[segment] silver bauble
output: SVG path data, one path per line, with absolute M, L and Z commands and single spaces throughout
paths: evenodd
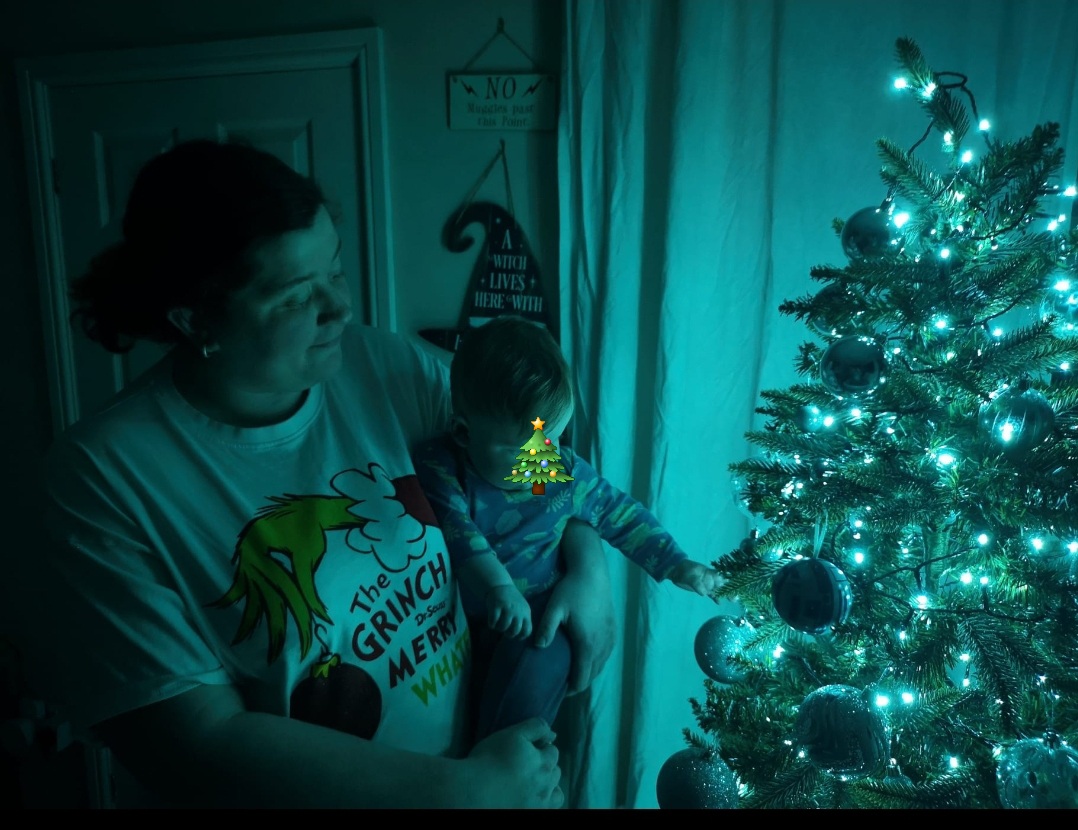
M 888 364 L 886 354 L 881 344 L 874 338 L 862 335 L 848 335 L 833 342 L 825 349 L 820 361 L 820 380 L 829 391 L 840 397 L 870 396 L 886 379 Z
M 1031 449 L 1044 441 L 1053 430 L 1055 422 L 1055 413 L 1045 396 L 1035 389 L 1018 386 L 1003 392 L 980 409 L 979 422 L 992 442 L 1011 458 L 1020 459 Z
M 736 777 L 720 756 L 715 752 L 692 747 L 675 752 L 663 765 L 657 777 L 656 792 L 660 809 L 731 809 L 738 807 L 738 789 Z
M 1057 736 L 1050 734 L 1044 737 L 1020 740 L 1003 749 L 998 756 L 996 772 L 997 788 L 1001 803 L 1004 807 L 1022 809 L 1078 809 L 1078 752 L 1060 742 Z
M 881 258 L 893 250 L 892 241 L 894 234 L 888 212 L 877 207 L 866 207 L 856 212 L 844 223 L 841 235 L 841 242 L 844 252 L 851 261 L 872 260 Z
M 887 741 L 885 725 L 877 709 L 869 704 L 860 690 L 850 686 L 837 684 L 822 687 L 809 694 L 800 705 L 794 727 L 796 742 L 801 746 L 810 762 L 819 769 L 847 780 L 853 780 L 871 775 L 880 769 L 887 756 Z
M 743 679 L 744 673 L 740 668 L 728 662 L 727 658 L 733 655 L 741 654 L 744 643 L 754 633 L 754 629 L 746 620 L 726 615 L 719 615 L 706 621 L 697 632 L 694 641 L 694 650 L 696 659 L 701 669 L 712 679 L 724 683 L 734 683 Z

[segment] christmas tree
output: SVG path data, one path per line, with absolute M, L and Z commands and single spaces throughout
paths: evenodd
M 668 759 L 657 780 L 660 807 L 924 808 L 1078 807 L 1078 668 L 1078 388 L 1072 366 L 1078 358 L 1078 234 L 1067 221 L 1075 189 L 1058 184 L 1063 162 L 1057 123 L 1045 123 L 1015 141 L 1002 141 L 980 117 L 966 76 L 931 70 L 915 42 L 901 38 L 895 45 L 902 76 L 897 83 L 927 117 L 928 127 L 909 150 L 886 138 L 877 141 L 886 198 L 834 224 L 848 264 L 810 268 L 816 291 L 778 307 L 811 329 L 794 360 L 801 383 L 761 393 L 762 426 L 746 435 L 759 454 L 730 465 L 736 496 L 757 527 L 738 548 L 714 564 L 727 580 L 722 592 L 742 613 L 708 622 L 696 635 L 696 659 L 705 673 L 703 695 L 688 702 L 697 725 L 684 730 L 687 748 Z M 922 160 L 936 146 L 938 164 Z
M 550 482 L 560 482 L 573 481 L 572 477 L 566 474 L 556 447 L 543 433 L 544 422 L 538 417 L 532 422 L 533 432 L 528 441 L 520 448 L 520 452 L 516 457 L 517 462 L 510 475 L 503 480 L 532 484 L 532 494 L 539 495 L 545 494 L 545 483 Z

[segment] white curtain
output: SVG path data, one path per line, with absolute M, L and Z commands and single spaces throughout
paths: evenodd
M 1045 121 L 1060 122 L 1067 159 L 1060 184 L 1072 184 L 1078 164 L 1078 2 L 1063 0 L 564 0 L 564 53 L 559 141 L 560 259 L 563 346 L 578 379 L 579 401 L 573 429 L 574 447 L 614 483 L 647 504 L 693 558 L 708 562 L 736 547 L 752 525 L 734 502 L 727 464 L 756 453 L 742 435 L 756 424 L 760 390 L 793 384 L 797 344 L 811 335 L 803 324 L 777 313 L 781 301 L 813 292 L 812 265 L 847 263 L 830 223 L 884 198 L 874 140 L 884 135 L 910 148 L 928 125 L 920 108 L 893 88 L 895 40 L 910 36 L 935 70 L 965 73 L 980 113 L 1002 139 L 1018 138 Z M 703 697 L 703 677 L 692 644 L 700 625 L 715 614 L 737 612 L 650 580 L 610 549 L 620 628 L 612 660 L 589 692 L 569 700 L 559 722 L 570 807 L 656 808 L 656 778 L 665 759 L 685 746 L 682 729 L 696 729 L 688 698 Z

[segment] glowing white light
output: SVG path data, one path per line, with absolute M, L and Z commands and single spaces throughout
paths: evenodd
M 986 576 L 981 576 L 979 580 L 979 582 L 982 586 L 986 586 L 989 582 L 989 578 Z
M 850 413 L 853 418 L 860 418 L 863 412 L 858 408 L 853 408 Z
M 773 651 L 772 656 L 776 659 L 780 658 L 784 651 L 783 647 L 781 645 L 777 645 Z
M 1078 194 L 1078 189 L 1073 185 L 1066 188 L 1063 192 L 1063 196 L 1073 197 Z
M 979 129 L 982 131 L 986 131 L 990 129 L 990 122 L 986 119 L 982 119 L 979 123 Z
M 1069 552 L 1073 554 L 1078 552 L 1078 541 L 1072 541 L 1067 544 L 1067 548 Z
M 943 139 L 944 143 L 948 145 L 952 144 L 953 140 L 952 132 L 948 131 L 944 133 Z
M 952 351 L 948 351 L 945 356 L 945 359 L 949 361 L 950 360 L 954 359 L 956 357 L 956 353 Z
M 894 87 L 897 89 L 903 89 L 907 87 L 908 83 L 905 78 L 899 77 L 894 80 Z
M 905 630 L 900 630 L 898 633 L 898 638 L 902 641 L 906 640 L 907 635 Z
M 982 546 L 988 544 L 990 537 L 985 533 L 981 533 L 976 537 L 976 541 Z
M 930 98 L 934 92 L 937 86 L 934 82 L 929 82 L 924 89 L 922 94 L 926 98 Z
M 1067 221 L 1066 215 L 1064 214 L 1059 214 L 1057 218 L 1057 221 L 1062 224 L 1063 223 Z
M 994 337 L 1001 337 L 1004 333 L 1002 328 L 997 327 L 991 331 Z
M 892 218 L 892 222 L 896 228 L 901 228 L 910 220 L 910 213 L 902 211 L 896 214 Z
M 908 705 L 914 702 L 915 698 L 913 694 L 909 692 L 903 692 L 901 695 L 902 702 Z
M 916 601 L 918 605 L 921 609 L 926 609 L 929 605 L 929 600 L 927 596 L 922 594 L 916 597 Z
M 948 328 L 948 321 L 944 318 L 940 318 L 935 322 L 934 326 L 938 329 L 943 330 Z
M 853 521 L 852 523 L 854 527 L 859 529 L 864 527 L 864 521 L 859 518 Z
M 951 756 L 949 760 L 949 766 L 953 769 L 957 769 L 959 766 L 959 760 L 956 756 Z
M 828 415 L 823 418 L 823 423 L 825 427 L 830 427 L 834 425 L 835 421 L 834 416 Z
M 956 192 L 955 197 L 956 201 L 960 202 L 964 200 L 966 196 L 963 192 Z M 963 228 L 960 224 L 957 229 L 961 232 Z
M 946 248 L 942 248 L 939 253 L 940 259 L 947 259 L 950 257 L 951 253 L 950 249 Z
M 969 678 L 963 678 L 962 680 L 962 684 L 963 688 L 971 686 L 971 682 Z
M 856 564 L 863 564 L 865 557 L 864 553 L 860 551 L 854 552 L 854 560 Z
M 879 708 L 887 707 L 890 703 L 889 697 L 883 694 L 878 694 L 875 699 L 875 703 Z
M 942 466 L 949 466 L 955 463 L 957 459 L 950 451 L 941 451 L 937 457 L 937 463 Z
M 972 583 L 973 577 L 971 573 L 967 571 L 960 575 L 960 580 L 963 584 L 968 585 Z
M 1065 361 L 1060 364 L 1059 368 L 1063 371 L 1070 371 L 1071 365 L 1069 361 Z
M 999 429 L 1001 439 L 1005 442 L 1009 442 L 1014 438 L 1015 424 L 1008 420 L 1001 425 Z
M 896 346 L 892 349 L 892 353 L 895 355 L 901 354 L 901 348 Z
M 1055 231 L 1059 224 L 1056 220 L 1051 220 L 1048 224 L 1047 229 L 1050 231 Z
M 1054 290 L 1061 292 L 1068 292 L 1071 287 L 1071 283 L 1069 279 L 1064 278 L 1057 281 L 1053 286 Z
M 961 161 L 964 163 L 968 163 L 973 159 L 973 154 L 971 150 L 966 150 L 961 157 Z
M 1043 549 L 1044 543 L 1043 539 L 1039 538 L 1034 538 L 1031 540 L 1031 544 L 1034 549 L 1039 552 Z

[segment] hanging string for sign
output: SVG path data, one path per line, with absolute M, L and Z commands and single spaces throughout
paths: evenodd
M 455 219 L 455 224 L 459 224 L 461 218 L 473 200 L 476 194 L 489 176 L 500 159 L 502 165 L 508 212 L 515 217 L 515 211 L 511 188 L 505 143 L 505 139 L 501 139 L 499 149 L 483 171 L 464 199 L 460 210 Z
M 503 37 L 511 43 L 530 62 L 532 66 L 538 69 L 536 61 L 506 32 L 503 18 L 499 18 L 496 31 L 483 45 L 479 50 L 464 66 L 465 71 L 469 69 L 490 47 L 499 37 Z

